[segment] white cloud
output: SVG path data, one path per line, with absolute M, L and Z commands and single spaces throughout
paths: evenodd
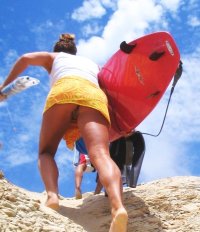
M 87 37 L 88 36 L 92 35 L 97 34 L 102 30 L 102 27 L 95 23 L 90 23 L 86 24 L 84 27 L 83 25 L 82 32 L 83 30 L 83 35 Z
M 196 27 L 200 26 L 200 19 L 199 18 L 195 16 L 190 16 L 192 17 L 189 17 L 188 21 L 188 25 L 193 26 L 191 27 Z
M 94 60 L 100 65 L 104 63 L 105 61 L 105 57 L 109 56 L 106 54 L 110 54 L 110 50 L 108 49 L 107 51 L 106 46 L 106 44 L 104 39 L 100 37 L 96 36 L 92 36 L 88 41 L 83 40 L 83 39 L 78 41 L 78 54 L 87 56 L 88 57 Z
M 150 25 L 153 21 L 154 23 L 159 22 L 162 15 L 162 7 L 158 5 L 155 5 L 153 1 L 149 0 L 148 1 L 142 0 L 132 1 L 134 0 L 119 0 L 118 3 L 118 9 L 114 13 L 106 25 L 102 35 L 105 40 L 110 44 L 114 41 L 120 42 L 122 38 L 129 41 L 142 35 L 147 30 Z
M 150 25 L 154 23 L 153 27 L 155 27 L 155 24 L 160 24 L 161 19 L 163 16 L 163 9 L 161 5 L 157 5 L 151 0 L 119 0 L 118 3 L 117 8 L 105 26 L 101 36 L 99 37 L 92 37 L 88 40 L 82 40 L 78 41 L 78 50 L 79 54 L 88 56 L 94 60 L 101 65 L 106 61 L 111 54 L 118 49 L 120 44 L 123 40 L 130 41 L 144 34 L 146 30 L 150 30 L 151 26 Z
M 107 12 L 106 11 L 107 7 L 109 9 L 115 10 L 117 5 L 118 0 L 84 0 L 82 6 L 74 10 L 71 17 L 75 20 L 78 21 L 82 22 L 86 20 L 95 19 L 99 19 L 103 17 Z
M 157 138 L 156 138 L 145 136 L 146 146 L 146 152 L 142 168 L 140 180 L 143 182 L 146 182 L 153 179 L 163 178 L 165 177 L 181 175 L 188 175 L 190 174 L 189 169 L 189 162 L 186 161 L 186 156 L 184 151 L 184 147 L 179 143 L 173 138 L 175 137 L 166 137 L 164 134 Z
M 4 101 L 0 102 L 0 108 L 3 107 L 5 107 L 7 103 L 5 102 L 7 101 Z
M 5 166 L 14 167 L 25 164 L 33 162 L 35 162 L 36 158 L 36 156 L 32 156 L 34 155 L 30 154 L 30 151 L 23 148 L 20 148 L 16 146 L 9 149 L 9 153 L 4 158 L 4 164 L 3 162 L 2 167 Z
M 181 0 L 162 0 L 160 1 L 161 3 L 165 8 L 175 12 L 183 1 Z
M 102 1 L 102 3 L 105 7 L 110 8 L 114 10 L 116 9 L 116 7 L 118 0 L 100 0 L 101 3 Z
M 88 20 L 94 18 L 101 18 L 104 14 L 105 16 L 106 12 L 105 8 L 104 8 L 99 0 L 85 0 L 80 8 L 76 9 L 72 14 L 72 19 L 79 21 L 83 21 Z

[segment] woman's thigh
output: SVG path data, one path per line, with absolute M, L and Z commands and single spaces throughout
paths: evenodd
M 87 148 L 89 155 L 98 153 L 109 154 L 109 126 L 108 122 L 102 114 L 98 111 L 94 109 L 87 107 L 81 107 L 79 108 L 78 119 L 78 126 Z
M 72 113 L 77 107 L 77 105 L 73 104 L 56 104 L 53 106 L 45 112 L 43 116 L 40 135 L 39 152 L 40 154 L 45 152 L 54 155 L 57 149 L 58 145 L 70 123 L 72 115 Z

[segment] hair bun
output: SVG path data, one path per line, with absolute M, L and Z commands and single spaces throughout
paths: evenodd
M 74 34 L 70 34 L 66 33 L 67 34 L 61 34 L 60 37 L 60 41 L 65 41 L 74 40 L 75 39 L 75 35 Z

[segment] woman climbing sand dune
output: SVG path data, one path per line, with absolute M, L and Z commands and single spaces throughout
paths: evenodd
M 77 51 L 73 36 L 69 34 L 62 34 L 54 46 L 53 52 L 35 52 L 22 55 L 16 62 L 4 82 L 0 87 L 0 101 L 6 99 L 1 90 L 18 77 L 24 70 L 30 66 L 39 66 L 44 67 L 49 74 L 50 78 L 51 89 L 48 95 L 44 109 L 40 134 L 38 163 L 41 176 L 45 186 L 47 194 L 46 206 L 55 209 L 59 209 L 58 186 L 58 180 L 59 172 L 54 158 L 59 144 L 63 137 L 66 141 L 67 145 L 71 148 L 75 141 L 82 135 L 91 161 L 98 173 L 101 182 L 105 188 L 108 195 L 111 207 L 112 220 L 109 232 L 126 232 L 128 216 L 122 202 L 122 190 L 121 175 L 119 169 L 110 157 L 109 150 L 109 132 L 110 120 L 107 105 L 107 99 L 105 93 L 99 88 L 97 77 L 99 70 L 98 66 L 92 61 L 84 57 L 76 56 Z

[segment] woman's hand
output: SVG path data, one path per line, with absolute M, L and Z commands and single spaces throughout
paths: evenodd
M 0 85 L 0 102 L 6 100 L 7 96 L 2 93 L 1 90 L 5 87 L 2 85 Z

